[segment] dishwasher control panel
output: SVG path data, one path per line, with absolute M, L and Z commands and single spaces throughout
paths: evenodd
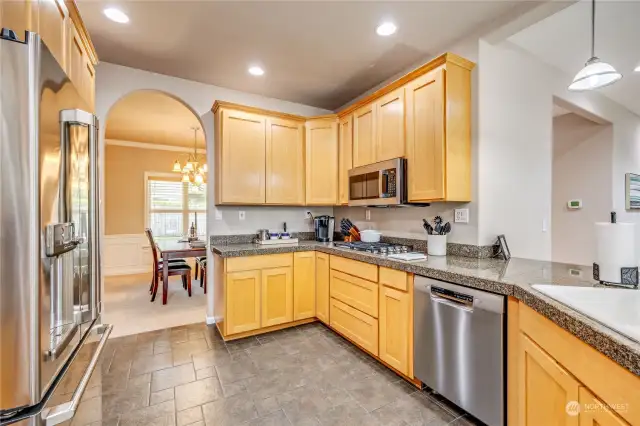
M 443 288 L 431 285 L 431 292 L 432 296 L 443 298 L 453 302 L 462 304 L 466 306 L 473 306 L 474 298 L 473 296 L 466 294 Z

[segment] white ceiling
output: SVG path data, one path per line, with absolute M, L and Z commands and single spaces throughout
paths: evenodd
M 377 84 L 421 60 L 440 53 L 452 43 L 504 16 L 509 16 L 523 8 L 523 0 L 479 1 L 425 1 L 421 2 L 333 1 L 225 1 L 172 1 L 78 0 L 79 7 L 101 60 L 109 62 L 328 109 L 335 109 Z M 130 16 L 130 24 L 122 25 L 109 21 L 101 12 L 107 6 L 117 6 Z M 398 25 L 397 34 L 384 38 L 376 35 L 374 27 L 388 18 Z M 267 73 L 261 78 L 251 77 L 247 72 L 249 64 L 260 64 Z M 528 2 L 530 8 L 536 2 Z
M 194 132 L 191 127 L 201 128 L 197 134 L 197 145 L 200 149 L 205 147 L 204 136 L 199 120 L 194 113 L 179 101 L 163 93 L 149 90 L 133 92 L 117 102 L 111 109 L 107 118 L 105 131 L 107 139 L 112 139 L 166 145 L 179 146 L 190 148 L 194 146 Z
M 624 76 L 622 80 L 611 86 L 598 89 L 605 95 L 640 115 L 640 73 L 633 72 L 634 68 L 640 64 L 640 50 L 637 45 L 640 40 L 640 1 L 597 1 L 596 6 L 596 31 L 595 54 L 602 60 L 611 64 Z M 591 1 L 583 0 L 535 24 L 510 38 L 510 40 L 539 58 L 543 61 L 560 69 L 568 74 L 567 86 L 573 77 L 584 65 L 590 54 Z

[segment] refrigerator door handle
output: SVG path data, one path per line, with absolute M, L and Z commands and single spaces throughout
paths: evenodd
M 99 361 L 113 327 L 113 325 L 104 325 L 103 334 L 96 350 L 78 386 L 73 394 L 72 399 L 65 403 L 43 410 L 41 417 L 45 426 L 53 426 L 69 420 L 74 416 L 83 396 L 92 375 Z

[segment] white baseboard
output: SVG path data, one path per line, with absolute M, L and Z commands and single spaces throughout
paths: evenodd
M 216 323 L 215 318 L 216 317 L 210 316 L 206 316 L 206 324 L 208 325 L 212 325 Z

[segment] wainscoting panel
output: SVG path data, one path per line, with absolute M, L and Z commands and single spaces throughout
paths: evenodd
M 104 240 L 103 267 L 105 276 L 134 274 L 151 272 L 153 262 L 151 248 L 149 242 L 144 234 L 119 234 L 117 235 L 105 235 Z

